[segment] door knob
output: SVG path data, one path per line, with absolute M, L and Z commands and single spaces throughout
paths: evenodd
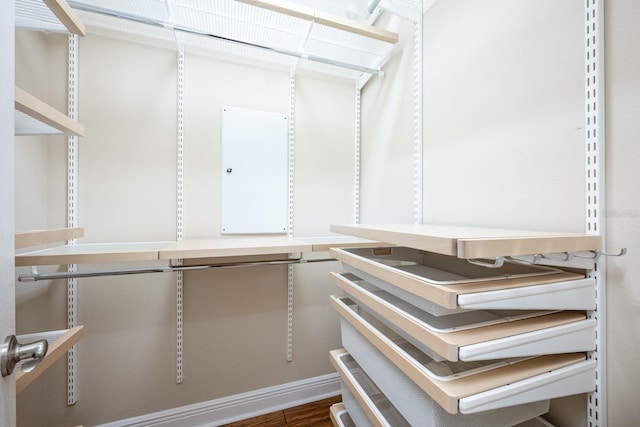
M 11 374 L 14 370 L 18 362 L 24 361 L 21 370 L 26 373 L 32 371 L 36 366 L 44 357 L 48 349 L 48 342 L 45 340 L 39 340 L 31 343 L 23 344 L 19 344 L 15 335 L 11 335 L 6 337 L 4 341 L 0 346 L 0 370 L 3 377 Z

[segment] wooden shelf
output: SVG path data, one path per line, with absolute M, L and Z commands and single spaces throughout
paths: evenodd
M 67 330 L 54 331 L 36 334 L 22 335 L 17 337 L 20 343 L 25 343 L 36 340 L 45 339 L 49 342 L 49 347 L 47 353 L 43 359 L 30 373 L 24 373 L 18 368 L 16 371 L 16 394 L 22 391 L 66 353 L 75 343 L 77 343 L 84 333 L 84 326 L 78 326 Z
M 29 252 L 15 255 L 15 266 L 53 265 L 68 264 L 99 263 L 137 261 L 158 261 L 158 251 L 166 246 L 171 242 L 145 242 L 141 243 L 113 243 L 65 245 L 52 248 Z
M 350 236 L 338 235 L 333 236 L 311 237 L 304 237 L 296 238 L 312 244 L 312 252 L 326 252 L 333 248 L 344 248 L 367 247 L 379 247 L 388 246 L 388 244 Z
M 15 109 L 25 114 L 34 120 L 36 129 L 42 129 L 42 124 L 47 125 L 61 132 L 78 136 L 84 136 L 84 126 L 78 123 L 52 107 L 17 86 L 15 88 Z M 38 131 L 30 132 L 21 130 L 21 134 L 34 134 Z
M 80 227 L 73 228 L 66 228 L 47 230 L 40 230 L 20 232 L 15 234 L 15 250 L 51 243 L 70 240 L 83 237 L 84 235 L 84 228 Z
M 575 309 L 592 309 L 595 282 L 581 274 L 561 271 L 552 274 L 536 275 L 520 277 L 508 277 L 503 274 L 490 280 L 472 281 L 456 284 L 450 283 L 440 283 L 421 276 L 418 272 L 410 273 L 394 267 L 377 262 L 375 257 L 369 258 L 362 256 L 362 251 L 358 254 L 357 249 L 351 250 L 335 248 L 330 251 L 330 256 L 346 265 L 345 269 L 354 271 L 354 275 L 363 274 L 369 276 L 369 281 L 374 284 L 378 281 L 386 282 L 415 297 L 447 309 L 469 308 L 498 309 L 513 309 L 512 304 L 529 309 L 558 309 L 568 307 Z M 548 292 L 554 297 L 540 298 Z M 496 272 L 487 268 L 488 272 Z M 454 261 L 464 261 L 453 258 Z M 421 305 L 416 300 L 415 305 Z
M 85 25 L 74 11 L 65 0 L 16 0 L 16 28 L 21 28 L 39 31 L 46 31 L 76 34 L 80 36 L 86 36 Z
M 212 258 L 222 257 L 245 256 L 265 255 L 312 251 L 312 244 L 303 241 L 299 239 L 284 236 L 280 237 L 276 236 L 262 236 L 258 237 L 236 237 L 208 239 L 200 239 L 179 241 L 160 250 L 158 258 L 162 260 L 179 259 Z
M 240 237 L 227 237 L 208 239 L 193 239 L 174 242 L 142 242 L 120 243 L 104 243 L 65 245 L 17 254 L 15 258 L 15 266 L 22 266 L 98 263 L 113 263 L 135 261 L 154 261 L 163 260 L 244 257 L 284 254 L 300 252 L 324 252 L 330 248 L 380 245 L 380 243 L 362 239 L 342 236 L 291 238 L 284 236 L 242 236 Z
M 346 412 L 346 410 L 343 403 L 341 401 L 340 403 L 336 403 L 331 406 L 330 409 L 330 418 L 334 427 L 338 427 L 343 425 L 340 420 L 340 416 L 344 413 Z
M 85 25 L 74 12 L 65 0 L 42 0 L 60 21 L 68 30 L 70 32 L 81 36 L 85 36 Z
M 291 16 L 318 24 L 370 38 L 393 44 L 398 42 L 399 38 L 398 34 L 369 25 L 336 16 L 304 6 L 280 0 L 237 0 L 243 3 Z
M 373 224 L 369 225 L 351 224 L 345 225 L 339 224 L 329 227 L 332 232 L 404 246 L 426 251 L 468 259 L 477 258 L 489 258 L 501 256 L 510 256 L 596 250 L 602 250 L 602 236 L 581 234 L 486 228 L 415 224 Z

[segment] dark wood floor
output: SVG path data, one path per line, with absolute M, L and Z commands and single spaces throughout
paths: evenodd
M 330 406 L 341 401 L 341 395 L 333 397 L 267 414 L 241 421 L 228 424 L 221 427 L 322 427 L 332 427 L 329 410 Z

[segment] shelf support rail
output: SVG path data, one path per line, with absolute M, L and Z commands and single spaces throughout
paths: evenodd
M 422 1 L 416 7 L 414 25 L 413 56 L 413 105 L 414 118 L 413 122 L 414 128 L 414 157 L 413 161 L 414 187 L 414 224 L 421 224 L 423 221 L 423 116 L 423 48 L 422 44 L 423 36 L 423 22 Z
M 361 170 L 361 89 L 360 82 L 356 80 L 355 91 L 355 130 L 354 153 L 354 224 L 360 224 L 360 192 L 361 184 L 360 180 Z
M 586 234 L 601 234 L 603 241 L 603 247 L 606 247 L 605 220 L 605 143 L 604 104 L 605 100 L 604 63 L 604 0 L 586 0 L 585 7 L 584 36 L 585 40 L 585 124 L 586 204 Z M 588 427 L 607 427 L 606 355 L 606 317 L 603 311 L 606 306 L 605 280 L 606 276 L 606 258 L 602 258 L 602 262 L 597 263 L 588 275 L 596 280 L 596 288 L 595 293 L 596 309 L 587 313 L 589 318 L 596 319 L 596 349 L 588 354 L 588 358 L 596 361 L 595 390 L 587 396 L 587 417 Z
M 176 170 L 177 175 L 176 180 L 177 184 L 176 189 L 176 237 L 177 241 L 183 240 L 184 234 L 183 226 L 184 206 L 184 93 L 184 67 L 185 55 L 183 46 L 179 46 L 177 65 L 177 74 L 178 78 L 177 87 L 177 130 L 176 157 L 177 161 Z M 183 366 L 182 362 L 183 346 L 183 275 L 182 271 L 178 271 L 176 275 L 176 383 L 180 385 L 183 381 Z M 176 265 L 181 265 L 183 260 L 176 260 Z
M 295 108 L 296 86 L 296 79 L 295 70 L 291 70 L 289 78 L 289 103 L 288 168 L 288 221 L 287 234 L 290 238 L 294 236 L 294 225 L 295 165 Z M 289 362 L 293 361 L 293 348 L 294 296 L 294 269 L 292 264 L 289 263 L 287 273 L 287 353 L 286 360 Z
M 78 137 L 74 135 L 68 135 L 67 192 L 67 227 L 73 228 L 78 226 L 77 213 L 78 149 Z M 77 120 L 78 90 L 78 34 L 69 34 L 68 39 L 68 117 L 73 120 Z M 73 345 L 67 352 L 67 405 L 71 406 L 77 404 L 76 375 L 77 346 Z M 77 294 L 77 278 L 69 277 L 67 283 L 67 327 L 71 329 L 77 326 L 78 299 Z M 69 272 L 77 272 L 77 264 L 69 264 L 67 268 Z M 77 244 L 77 239 L 70 239 L 67 244 L 72 245 Z

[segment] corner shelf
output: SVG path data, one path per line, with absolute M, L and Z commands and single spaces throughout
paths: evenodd
M 65 0 L 42 0 L 42 1 L 69 31 L 71 33 L 83 36 L 85 35 L 85 28 L 84 24 L 72 10 Z
M 18 394 L 22 391 L 66 353 L 84 334 L 84 326 L 77 326 L 70 329 L 31 334 L 17 336 L 18 340 L 23 343 L 36 340 L 45 339 L 49 342 L 49 347 L 46 355 L 40 362 L 31 372 L 25 373 L 18 369 L 16 375 L 16 393 Z
M 65 133 L 77 136 L 84 136 L 84 126 L 83 126 L 34 96 L 17 86 L 15 88 L 15 110 L 25 114 L 19 116 L 19 122 L 16 126 L 16 135 L 42 134 L 48 134 L 57 132 Z
M 36 230 L 20 232 L 16 233 L 15 238 L 15 250 L 56 242 L 70 240 L 74 239 L 84 237 L 84 228 L 80 227 L 75 227 L 73 228 L 65 228 L 46 230 Z
M 85 36 L 86 32 L 85 25 L 65 0 L 16 0 L 16 28 L 34 29 L 35 30 L 61 32 L 67 32 L 81 36 Z
M 84 127 L 64 114 L 17 86 L 15 86 L 15 110 L 14 135 L 43 135 L 63 133 L 78 136 L 84 136 Z M 73 34 L 85 36 L 85 27 L 83 23 L 65 0 L 16 0 L 16 28 L 22 28 L 43 31 L 69 32 Z

